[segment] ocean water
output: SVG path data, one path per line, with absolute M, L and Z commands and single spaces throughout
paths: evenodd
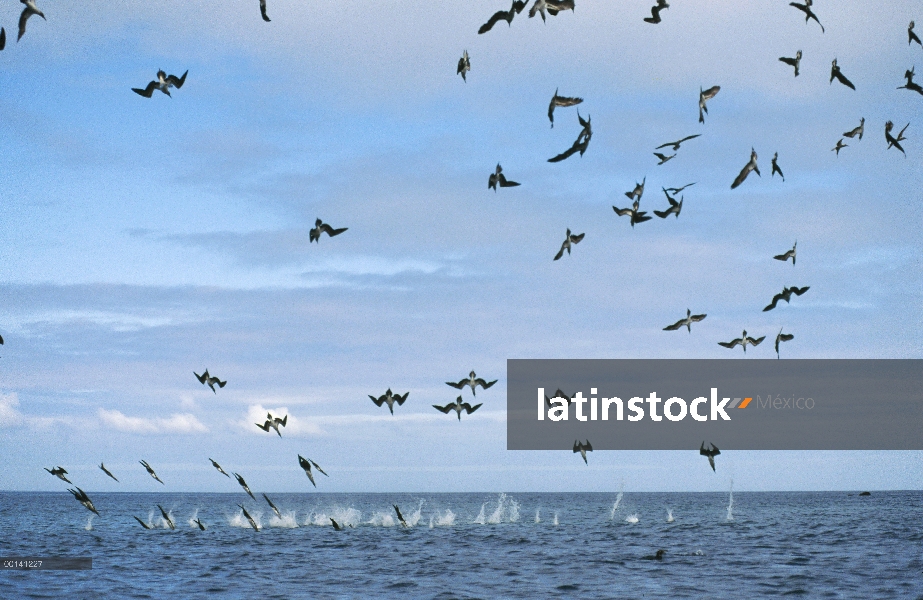
M 255 502 L 245 494 L 88 493 L 101 516 L 90 514 L 67 493 L 0 493 L 0 554 L 4 556 L 92 556 L 92 571 L 5 571 L 0 574 L 0 598 L 441 598 L 710 598 L 740 599 L 785 596 L 809 598 L 923 598 L 923 492 L 875 492 L 866 497 L 844 492 L 802 493 L 711 493 L 535 494 L 531 493 L 403 494 L 269 494 L 284 517 L 279 520 L 259 495 Z M 239 502 L 258 522 L 262 530 L 255 532 L 236 506 Z M 157 503 L 170 512 L 177 529 L 165 528 Z M 409 526 L 400 525 L 391 504 L 399 506 Z M 208 527 L 202 532 L 191 520 L 197 516 Z M 662 560 L 649 560 L 659 548 L 665 550 Z M 156 527 L 146 531 L 132 515 Z M 331 516 L 345 528 L 336 532 L 330 523 Z

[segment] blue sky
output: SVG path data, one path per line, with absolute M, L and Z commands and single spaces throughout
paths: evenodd
M 87 2 L 78 7 L 46 2 L 19 44 L 13 40 L 20 4 L 0 7 L 0 21 L 10 38 L 0 57 L 0 299 L 0 450 L 6 458 L 0 489 L 61 490 L 43 468 L 61 464 L 87 490 L 151 491 L 160 488 L 137 463 L 145 458 L 174 491 L 237 491 L 206 459 L 243 474 L 255 491 L 310 491 L 294 456 L 311 456 L 331 474 L 319 491 L 724 490 L 733 476 L 735 489 L 918 489 L 923 481 L 922 453 L 724 452 L 714 476 L 697 453 L 597 452 L 586 465 L 571 453 L 505 451 L 505 361 L 509 358 L 745 358 L 716 344 L 741 334 L 795 333 L 782 358 L 923 358 L 921 99 L 898 86 L 905 70 L 923 62 L 923 48 L 906 46 L 908 21 L 923 21 L 923 4 L 816 3 L 826 34 L 783 1 L 673 3 L 656 27 L 643 22 L 652 2 L 587 2 L 544 23 L 523 14 L 481 36 L 475 31 L 503 2 L 448 3 L 351 2 L 346 6 L 269 0 L 267 24 L 253 2 Z M 660 188 L 688 184 L 681 216 L 631 226 L 611 210 L 645 176 L 644 211 L 667 207 Z M 430 408 L 458 396 L 443 383 L 471 371 L 500 383 L 477 396 L 485 406 L 461 423 Z M 585 98 L 579 114 L 592 117 L 594 135 L 585 156 L 549 164 L 580 132 L 575 108 L 558 109 L 550 129 L 546 109 L 555 89 Z M 146 100 L 129 91 L 150 81 L 158 68 L 189 76 L 183 89 Z M 267 409 L 291 415 L 282 440 L 252 426 Z M 810 293 L 767 314 L 760 310 L 785 285 L 811 285 Z M 411 395 L 393 417 L 367 400 L 388 388 Z M 710 315 L 691 333 L 661 331 L 688 309 Z M 884 121 L 908 127 L 905 157 L 884 143 Z M 652 153 L 656 145 L 700 132 L 662 167 Z M 307 234 L 317 216 L 348 233 L 310 245 Z M 498 161 L 521 187 L 489 191 L 486 180 Z M 216 395 L 196 382 L 191 372 L 207 368 L 230 383 Z M 754 147 L 763 175 L 729 188 Z M 704 125 L 697 122 L 698 89 L 720 84 Z M 587 235 L 568 257 L 552 262 L 567 228 Z M 864 116 L 866 134 L 836 155 L 829 149 Z M 827 82 L 833 57 L 858 89 Z M 465 49 L 472 58 L 467 84 L 454 71 Z M 776 59 L 803 51 L 800 76 Z M 798 240 L 798 265 L 773 261 Z M 748 351 L 746 360 L 775 359 L 770 345 Z M 123 483 L 110 482 L 95 466 L 103 460 Z M 770 177 L 774 151 L 787 178 Z

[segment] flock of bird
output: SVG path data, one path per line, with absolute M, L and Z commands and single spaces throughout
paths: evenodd
M 159 69 L 155 78 L 143 88 L 130 88 L 139 95 L 150 99 L 156 90 L 171 98 L 170 88 L 182 89 L 189 71 L 178 77 Z M 577 118 L 581 129 L 571 147 L 548 159 L 548 163 L 559 163 L 576 154 L 583 155 L 588 148 L 593 133 L 589 114 L 584 120 L 577 107 Z M 646 176 L 629 192 L 624 193 L 633 204 L 626 208 L 611 207 L 618 216 L 629 216 L 631 228 L 652 219 L 640 207 L 645 188 Z M 478 34 L 488 33 L 502 20 L 509 25 L 528 5 L 528 0 L 514 0 L 509 10 L 496 11 L 479 29 Z M 528 16 L 555 16 L 564 11 L 574 11 L 574 0 L 534 0 Z M 675 196 L 695 183 L 691 183 L 678 188 L 661 188 L 670 206 L 662 211 L 653 211 L 658 218 L 665 219 L 671 214 L 679 218 L 683 205 L 683 195 L 677 200 Z M 553 129 L 555 109 L 580 106 L 585 100 L 580 97 L 559 95 L 557 88 L 549 103 L 548 118 Z M 682 144 L 703 135 L 694 134 L 657 146 L 654 150 L 671 149 L 673 154 L 654 152 L 660 166 L 676 157 Z M 483 404 L 470 405 L 459 395 L 454 403 L 432 406 L 445 415 L 455 411 L 460 422 L 462 413 L 471 415 Z M 460 390 L 469 386 L 474 397 L 478 386 L 486 391 L 497 382 L 478 378 L 472 370 L 467 378 L 445 384 Z M 731 184 L 731 189 L 737 189 L 754 172 L 760 177 L 757 152 L 752 147 L 749 159 Z M 368 396 L 379 408 L 386 404 L 394 415 L 394 405 L 402 406 L 410 393 L 395 394 L 389 387 L 383 396 Z M 32 0 L 20 0 L 24 7 L 20 16 L 17 42 L 25 35 L 27 22 L 32 15 L 45 16 Z M 810 287 L 785 286 L 762 311 L 776 309 L 780 300 L 790 303 L 792 296 L 802 296 Z M 323 232 L 333 239 L 349 228 L 335 228 L 318 218 L 309 235 L 309 242 L 318 242 Z M 698 91 L 699 122 L 704 124 L 709 101 L 716 97 L 722 87 L 715 85 Z M 522 184 L 507 179 L 499 162 L 488 180 L 488 189 L 515 187 Z M 685 327 L 691 335 L 691 324 L 705 319 L 707 314 L 694 314 L 687 308 L 686 317 L 664 327 L 664 331 L 675 331 Z M 273 429 L 281 439 L 280 427 L 286 427 L 288 415 L 278 417 L 269 413 L 263 423 L 255 424 L 268 434 Z M 584 234 L 573 234 L 568 227 L 563 243 L 553 260 L 557 261 L 584 239 Z M 718 344 L 726 348 L 758 346 L 766 337 L 753 338 L 744 330 L 740 338 Z M 893 121 L 885 123 L 885 137 L 889 148 L 894 147 L 907 155 L 900 143 L 909 124 L 905 125 L 896 136 L 892 135 Z M 832 150 L 836 152 L 848 147 L 843 138 L 862 140 L 865 122 L 864 116 L 857 127 L 844 133 Z M 314 470 L 328 476 L 315 461 L 298 454 L 299 465 L 315 488 Z M 814 10 L 812 0 L 803 3 L 789 2 L 790 6 L 804 12 L 806 24 L 812 19 L 826 32 Z M 830 84 L 835 80 L 854 91 L 857 87 L 844 75 L 835 57 L 831 64 Z M 202 374 L 194 373 L 199 382 L 217 393 L 215 385 L 223 389 L 227 382 L 211 375 L 207 369 Z M 656 25 L 662 22 L 661 12 L 670 7 L 666 0 L 657 0 L 645 22 Z M 93 513 L 100 514 L 82 488 L 68 489 L 77 501 Z M 457 73 L 466 82 L 471 69 L 470 57 L 466 49 L 458 62 Z M 779 61 L 794 68 L 794 77 L 799 76 L 803 53 L 799 49 L 793 57 L 779 57 Z M 906 83 L 898 88 L 923 94 L 923 88 L 913 81 L 914 67 L 905 72 Z M 714 457 L 721 453 L 712 443 L 707 449 L 703 441 L 699 454 L 707 457 L 711 468 L 715 470 Z M 587 453 L 593 450 L 590 441 L 574 443 L 573 450 L 587 463 Z M 791 250 L 772 258 L 781 261 L 791 260 L 795 266 L 797 241 Z M 64 468 L 57 466 L 46 471 L 71 485 Z M 775 350 L 779 358 L 779 344 L 795 337 L 780 330 L 775 340 Z M 232 473 L 241 487 L 255 502 L 254 495 L 241 474 Z M 908 28 L 908 44 L 916 43 L 923 47 L 911 21 Z M 772 176 L 778 173 L 785 181 L 776 152 L 772 159 Z M 152 478 L 164 485 L 150 464 L 141 459 L 141 464 Z M 244 506 L 240 503 L 242 513 L 254 529 L 260 528 Z M 268 23 L 266 0 L 259 0 L 261 18 Z M 159 509 L 169 527 L 176 528 L 169 514 L 158 504 Z M 107 476 L 118 482 L 114 474 L 102 463 L 98 466 Z M 0 50 L 4 50 L 6 38 L 5 30 L 0 26 Z M 209 458 L 214 468 L 227 477 L 231 477 L 217 462 Z M 281 514 L 269 497 L 262 496 L 277 516 Z M 396 504 L 394 508 L 400 522 L 407 525 Z M 146 530 L 152 527 L 138 517 L 134 517 Z M 559 388 L 555 397 L 569 399 Z M 338 530 L 342 527 L 331 519 L 333 527 Z M 199 528 L 205 530 L 204 523 L 197 521 Z

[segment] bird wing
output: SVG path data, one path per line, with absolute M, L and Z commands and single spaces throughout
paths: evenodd
M 698 315 L 691 315 L 688 319 L 692 322 L 698 322 L 704 320 L 705 317 L 706 319 L 707 314 L 700 314 Z
M 634 212 L 632 208 L 630 208 L 620 209 L 614 206 L 613 205 L 613 210 L 620 216 L 631 216 L 633 212 Z
M 384 404 L 385 400 L 385 396 L 380 396 L 382 397 L 377 398 L 369 394 L 369 398 L 379 407 L 380 407 Z
M 795 335 L 791 334 L 781 334 L 777 337 L 783 342 L 793 340 L 794 336 Z
M 679 140 L 675 143 L 678 147 L 681 143 L 695 138 L 700 136 L 702 134 L 693 134 L 695 135 L 688 136 Z
M 520 183 L 513 181 L 508 181 L 502 173 L 499 176 L 499 183 L 500 187 L 512 187 L 519 186 Z
M 747 177 L 753 168 L 752 163 L 748 162 L 739 174 L 732 184 L 731 189 L 734 189 L 740 185 Z
M 578 235 L 574 235 L 570 236 L 570 238 L 571 242 L 575 244 L 581 242 L 585 236 L 585 233 L 582 233 Z
M 312 460 L 311 459 L 311 463 L 315 469 L 322 474 L 329 477 L 318 464 Z
M 556 261 L 560 259 L 562 257 L 565 250 L 567 246 L 567 240 L 565 240 L 562 244 L 560 249 L 558 253 L 555 255 L 553 260 Z
M 18 25 L 19 30 L 17 40 L 18 41 L 22 38 L 26 31 L 26 23 L 29 18 L 34 12 L 30 7 L 26 6 L 21 13 Z
M 449 404 L 445 406 L 431 405 L 435 408 L 445 414 L 448 414 L 455 406 L 454 402 L 453 404 Z
M 312 474 L 309 469 L 308 467 L 305 471 L 306 474 L 309 479 L 314 487 L 316 487 L 316 484 Z
M 832 73 L 832 77 L 833 76 L 839 81 L 843 84 L 852 89 L 855 90 L 855 85 L 838 70 Z
M 474 412 L 481 406 L 482 406 L 482 402 L 474 406 L 472 406 L 468 403 L 462 403 L 461 406 L 466 412 L 468 414 L 470 414 Z
M 576 105 L 582 103 L 584 99 L 577 97 L 567 97 L 559 96 L 555 95 L 552 101 L 558 106 L 563 107 L 567 107 Z
M 781 293 L 774 295 L 774 296 L 770 304 L 766 306 L 763 310 L 765 312 L 773 309 L 776 307 L 779 300 L 785 299 L 784 295 Z
M 409 391 L 402 396 L 397 394 L 394 395 L 395 401 L 399 404 L 397 405 L 402 405 L 406 400 L 409 395 Z
M 320 236 L 320 232 L 319 228 L 315 227 L 310 230 L 309 235 L 309 243 L 311 242 L 318 241 Z
M 151 529 L 151 527 L 149 526 L 143 521 L 139 518 L 133 515 L 133 519 L 134 518 L 146 529 Z
M 680 329 L 684 324 L 685 326 L 685 319 L 681 319 L 672 325 L 662 328 L 666 331 L 671 331 Z
M 153 92 L 158 86 L 158 81 L 151 81 L 146 88 L 142 89 L 136 88 L 132 88 L 132 90 L 142 96 L 147 98 L 151 98 Z
M 795 287 L 789 289 L 798 296 L 800 296 L 801 295 L 810 289 L 810 286 L 804 286 L 806 287 L 799 288 Z
M 475 385 L 480 385 L 483 389 L 487 389 L 489 388 L 496 383 L 497 380 L 491 381 L 492 382 L 487 382 L 481 378 L 477 378 L 475 381 Z
M 265 22 L 270 22 L 270 19 L 267 15 L 266 0 L 260 0 L 259 4 L 260 6 L 260 10 L 262 18 Z
M 501 20 L 508 20 L 510 23 L 512 19 L 512 13 L 508 11 L 498 11 L 491 16 L 488 21 L 481 26 L 478 31 L 478 34 L 482 34 L 491 30 L 495 24 Z
M 554 163 L 562 161 L 576 153 L 580 148 L 579 144 L 576 143 L 567 150 L 563 152 L 548 160 L 548 162 Z
M 753 338 L 748 336 L 748 342 L 754 347 L 759 345 L 765 338 L 765 336 L 763 336 L 757 339 L 753 339 Z
M 449 382 L 444 382 L 448 385 L 456 389 L 463 389 L 465 385 L 467 385 L 468 381 L 467 379 L 463 379 L 457 383 Z
M 724 347 L 729 348 L 734 348 L 734 347 L 742 342 L 742 338 L 737 338 L 729 342 L 718 342 L 718 344 Z
M 701 93 L 702 96 L 706 101 L 711 99 L 717 95 L 721 88 L 717 85 L 708 89 Z
M 179 79 L 174 75 L 168 75 L 166 79 L 167 84 L 171 84 L 178 89 L 182 87 L 185 81 L 186 77 L 188 73 L 188 69 Z

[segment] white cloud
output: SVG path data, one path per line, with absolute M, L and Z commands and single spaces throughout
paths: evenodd
M 98 412 L 99 418 L 106 425 L 121 432 L 154 434 L 161 433 L 203 433 L 209 431 L 194 415 L 187 413 L 176 413 L 167 418 L 152 418 L 130 417 L 117 410 L 108 410 L 100 408 Z
M 22 414 L 16 409 L 19 405 L 18 395 L 14 392 L 9 394 L 0 394 L 0 427 L 11 427 L 19 425 L 24 421 Z

